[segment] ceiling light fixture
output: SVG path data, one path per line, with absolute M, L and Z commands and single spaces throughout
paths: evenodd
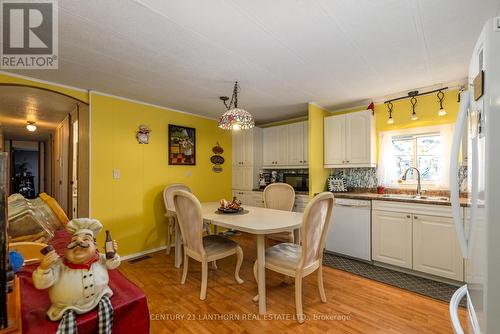
M 439 108 L 438 115 L 441 116 L 445 116 L 447 113 L 445 109 L 443 107 L 444 93 L 440 90 L 437 94 L 438 99 L 440 106 L 440 110 Z
M 219 128 L 227 130 L 231 130 L 250 129 L 254 127 L 255 123 L 252 115 L 247 111 L 241 108 L 238 108 L 238 93 L 240 92 L 240 88 L 237 81 L 236 81 L 234 85 L 233 92 L 230 102 L 228 104 L 229 97 L 225 96 L 221 96 L 220 99 L 224 104 L 227 110 L 220 118 L 218 124 Z
M 388 107 L 389 117 L 387 121 L 387 124 L 394 124 L 394 120 L 392 116 L 393 106 L 392 102 L 388 102 L 387 105 Z
M 28 124 L 26 126 L 27 130 L 31 132 L 32 132 L 36 131 L 37 127 L 38 126 L 36 126 L 34 121 L 27 121 Z
M 418 91 L 413 91 L 408 93 L 408 95 L 411 97 L 410 102 L 412 106 L 412 113 L 411 120 L 414 121 L 418 120 L 418 117 L 416 113 L 416 108 L 417 100 L 415 96 L 419 95 L 418 94 Z

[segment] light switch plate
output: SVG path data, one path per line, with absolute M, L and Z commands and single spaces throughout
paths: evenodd
M 119 169 L 114 169 L 113 172 L 113 179 L 120 179 L 121 174 Z

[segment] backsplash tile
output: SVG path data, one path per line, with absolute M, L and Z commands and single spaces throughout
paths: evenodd
M 346 179 L 348 188 L 373 188 L 377 187 L 378 183 L 377 178 L 377 172 L 376 168 L 345 168 L 341 169 L 332 169 L 330 174 L 334 177 L 339 177 L 344 176 Z M 459 170 L 459 176 L 460 192 L 468 192 L 467 166 L 461 166 Z
M 373 188 L 377 186 L 377 181 L 376 168 L 347 168 L 343 169 L 332 169 L 331 175 L 334 177 L 340 177 L 342 176 L 346 178 L 348 188 Z

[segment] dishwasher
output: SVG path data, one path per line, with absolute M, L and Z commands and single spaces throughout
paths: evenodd
M 367 200 L 363 200 L 339 198 L 335 200 L 334 208 L 325 243 L 325 250 L 334 253 L 367 261 L 371 261 L 371 201 Z

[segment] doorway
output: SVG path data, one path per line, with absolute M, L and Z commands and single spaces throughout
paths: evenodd
M 26 198 L 32 199 L 38 196 L 41 191 L 40 188 L 40 180 L 41 176 L 40 169 L 40 157 L 39 142 L 13 142 L 11 149 L 11 186 L 10 193 L 19 193 Z
M 55 198 L 69 218 L 89 217 L 89 111 L 88 104 L 61 93 L 42 88 L 20 85 L 0 84 L 0 142 L 0 151 L 9 152 L 9 194 L 19 193 L 28 198 L 33 198 L 44 192 Z

